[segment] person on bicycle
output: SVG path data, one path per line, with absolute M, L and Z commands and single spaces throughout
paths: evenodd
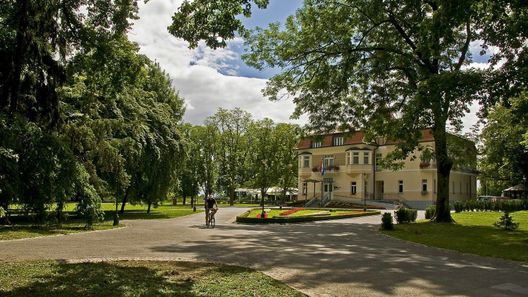
M 209 226 L 209 218 L 215 217 L 214 216 L 218 209 L 218 207 L 216 199 L 212 197 L 208 197 L 205 201 L 205 205 L 206 221 L 206 225 Z

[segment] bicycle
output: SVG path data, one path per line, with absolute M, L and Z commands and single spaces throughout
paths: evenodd
M 209 228 L 215 228 L 215 217 L 216 209 L 211 209 L 208 215 L 208 219 L 206 223 L 206 227 Z

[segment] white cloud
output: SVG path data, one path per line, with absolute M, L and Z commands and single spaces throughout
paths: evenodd
M 143 54 L 160 63 L 161 67 L 168 72 L 173 82 L 173 86 L 186 99 L 187 109 L 184 120 L 196 124 L 202 124 L 205 118 L 215 113 L 218 108 L 232 108 L 239 107 L 251 113 L 258 119 L 269 117 L 276 121 L 290 121 L 289 117 L 294 109 L 294 104 L 290 101 L 271 102 L 261 94 L 261 89 L 266 85 L 266 80 L 236 76 L 237 69 L 233 62 L 238 56 L 237 52 L 227 49 L 212 50 L 202 45 L 194 50 L 188 49 L 185 41 L 176 38 L 168 33 L 167 28 L 170 24 L 172 15 L 183 1 L 152 1 L 140 4 L 139 19 L 135 23 L 129 35 L 130 39 L 138 43 Z M 233 43 L 241 43 L 242 39 L 234 39 Z

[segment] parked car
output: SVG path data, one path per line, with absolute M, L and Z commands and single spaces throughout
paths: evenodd
M 478 196 L 477 201 L 487 201 L 494 202 L 498 201 L 507 200 L 510 198 L 508 197 L 496 196 L 484 195 L 482 196 Z

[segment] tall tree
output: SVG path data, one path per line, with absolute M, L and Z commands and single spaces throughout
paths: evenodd
M 449 210 L 449 176 L 453 162 L 448 156 L 446 127 L 448 123 L 459 127 L 470 102 L 474 100 L 481 81 L 481 75 L 478 71 L 464 68 L 470 61 L 469 47 L 471 42 L 478 39 L 478 31 L 475 25 L 477 13 L 475 9 L 476 1 L 467 1 L 325 0 L 306 0 L 303 7 L 293 16 L 288 19 L 284 27 L 272 23 L 267 30 L 258 29 L 249 39 L 250 54 L 245 58 L 248 63 L 258 68 L 266 66 L 282 68 L 283 72 L 273 77 L 264 92 L 273 99 L 278 99 L 284 90 L 293 97 L 297 107 L 294 115 L 309 114 L 310 128 L 314 130 L 331 130 L 337 126 L 343 128 L 368 129 L 370 122 L 382 117 L 390 129 L 390 136 L 401 140 L 398 154 L 403 157 L 413 151 L 417 144 L 421 128 L 431 127 L 434 135 L 438 182 L 435 222 L 452 222 Z M 180 11 L 173 18 L 174 24 L 190 16 L 195 17 L 194 24 L 203 22 L 207 24 L 227 20 L 223 14 L 202 15 L 206 10 L 199 4 Z M 185 34 L 194 30 L 193 26 L 177 28 L 173 26 L 170 31 L 191 41 L 204 38 L 203 34 Z M 231 5 L 250 5 L 246 2 L 223 0 Z M 225 14 L 232 14 L 234 10 L 224 9 Z M 229 34 L 221 35 L 230 38 Z
M 283 203 L 289 189 L 297 187 L 298 161 L 298 154 L 296 148 L 299 140 L 300 132 L 300 128 L 295 125 L 284 123 L 280 123 L 276 125 L 274 133 L 277 144 L 277 151 L 275 155 L 277 159 L 276 163 L 277 177 L 277 183 L 276 185 L 282 189 L 281 201 Z
M 213 195 L 217 179 L 218 173 L 217 151 L 219 135 L 218 129 L 215 126 L 209 125 L 203 126 L 196 126 L 192 129 L 190 141 L 192 141 L 199 145 L 197 153 L 196 165 L 198 169 L 198 177 L 201 190 L 204 193 L 205 199 Z
M 279 146 L 279 138 L 276 137 L 275 130 L 275 125 L 271 119 L 266 118 L 262 120 L 256 121 L 250 124 L 248 131 L 248 140 L 250 152 L 248 160 L 251 175 L 250 176 L 250 185 L 259 189 L 261 193 L 261 198 L 262 212 L 264 212 L 264 201 L 268 189 L 272 186 L 277 184 L 279 171 L 277 154 Z
M 191 203 L 194 207 L 195 199 L 198 195 L 200 190 L 199 179 L 199 170 L 200 166 L 199 161 L 200 142 L 196 141 L 192 136 L 194 127 L 190 124 L 184 124 L 182 127 L 182 133 L 185 140 L 185 153 L 182 165 L 179 169 L 178 172 L 179 185 L 177 193 L 182 196 L 184 206 L 186 203 L 186 198 L 191 197 Z
M 482 133 L 483 149 L 480 165 L 482 185 L 488 194 L 496 195 L 500 195 L 505 188 L 522 183 L 524 178 L 528 178 L 528 119 L 526 115 L 528 114 L 528 93 L 525 92 L 514 98 L 508 98 L 509 107 L 504 106 L 503 104 L 497 103 L 489 109 L 489 113 Z
M 249 113 L 238 108 L 232 110 L 228 110 L 220 108 L 215 114 L 206 120 L 206 124 L 215 125 L 219 132 L 219 136 L 217 149 L 217 160 L 219 168 L 219 173 L 217 186 L 221 188 L 229 197 L 230 206 L 234 204 L 235 189 L 245 181 L 247 174 L 244 165 L 248 154 L 247 137 L 247 131 L 252 119 Z

